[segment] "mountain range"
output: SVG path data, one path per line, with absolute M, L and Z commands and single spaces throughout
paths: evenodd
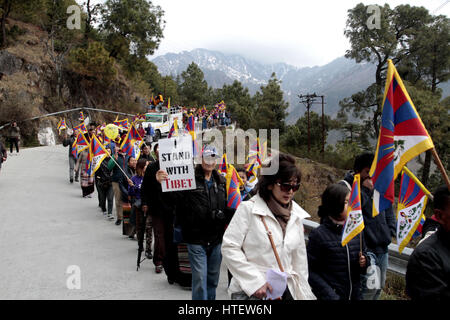
M 156 57 L 152 61 L 163 76 L 168 75 L 175 77 L 185 71 L 190 63 L 195 62 L 203 72 L 208 85 L 214 88 L 220 88 L 225 84 L 231 84 L 234 80 L 238 80 L 253 94 L 268 82 L 273 72 L 275 72 L 277 79 L 281 81 L 281 87 L 284 93 L 285 100 L 289 102 L 287 124 L 292 124 L 305 113 L 306 107 L 299 102 L 298 95 L 312 93 L 325 96 L 325 114 L 335 117 L 340 108 L 339 101 L 359 91 L 364 90 L 375 81 L 375 65 L 367 62 L 357 63 L 353 60 L 344 57 L 340 57 L 323 66 L 306 67 L 300 68 L 284 63 L 266 64 L 235 54 L 225 54 L 221 52 L 204 49 L 195 49 L 191 51 L 183 51 L 179 53 L 169 53 Z M 450 95 L 450 86 L 448 81 L 443 87 L 444 91 L 443 97 Z M 321 109 L 320 98 L 311 110 L 320 113 Z

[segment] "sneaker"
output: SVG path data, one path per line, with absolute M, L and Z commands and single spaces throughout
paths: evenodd
M 109 220 L 114 220 L 114 216 L 112 214 L 108 214 L 107 217 Z
M 105 211 L 103 211 L 103 216 L 106 216 L 107 214 L 107 212 Z
M 117 226 L 121 225 L 122 220 L 121 219 L 117 219 L 115 223 L 115 225 L 119 225 Z
M 73 183 L 73 178 L 70 178 L 70 183 Z
M 147 251 L 145 254 L 146 258 L 150 260 L 153 258 L 152 252 L 151 251 Z
M 155 272 L 157 273 L 161 273 L 163 270 L 163 266 L 161 265 L 159 265 L 155 267 Z

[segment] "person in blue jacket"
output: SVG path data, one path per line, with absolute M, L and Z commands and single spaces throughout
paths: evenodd
M 346 187 L 340 184 L 334 184 L 326 188 L 322 196 L 322 203 L 319 207 L 318 214 L 321 219 L 321 225 L 317 228 L 313 230 L 309 236 L 307 248 L 308 260 L 309 276 L 308 280 L 313 292 L 318 300 L 361 300 L 360 276 L 366 271 L 366 259 L 364 251 L 364 243 L 360 242 L 360 234 L 357 235 L 344 246 L 341 245 L 342 236 L 343 230 L 347 215 L 347 209 L 350 192 Z

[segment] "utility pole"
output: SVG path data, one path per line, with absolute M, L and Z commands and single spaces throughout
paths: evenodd
M 321 95 L 322 109 L 322 158 L 324 158 L 324 154 L 325 138 L 325 129 L 324 112 L 324 95 Z
M 297 96 L 299 97 L 301 103 L 305 104 L 307 111 L 308 133 L 308 155 L 310 152 L 311 147 L 310 143 L 311 145 L 310 139 L 311 141 L 310 132 L 310 110 L 312 106 L 312 105 L 316 103 L 316 98 L 321 98 L 322 110 L 322 155 L 324 155 L 325 137 L 325 130 L 324 109 L 324 95 L 319 96 L 315 93 L 311 94 L 301 95 Z
M 307 112 L 308 132 L 308 154 L 310 154 L 310 109 L 313 103 L 314 103 L 314 99 L 318 96 L 314 93 L 313 94 L 299 95 L 300 102 L 302 103 L 306 106 Z

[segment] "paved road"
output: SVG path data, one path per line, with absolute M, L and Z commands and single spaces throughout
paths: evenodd
M 137 241 L 130 240 L 121 234 L 121 227 L 115 226 L 113 222 L 105 220 L 98 206 L 96 192 L 90 200 L 82 198 L 79 183 L 70 184 L 68 180 L 68 150 L 60 145 L 52 147 L 41 147 L 21 150 L 20 155 L 9 155 L 0 173 L 0 299 L 144 299 L 167 300 L 178 299 L 191 300 L 191 291 L 183 289 L 177 285 L 168 285 L 164 272 L 160 274 L 155 274 L 153 263 L 147 260 L 142 263 L 140 271 L 136 272 Z M 81 288 L 69 290 L 66 284 L 68 278 L 67 267 L 76 264 L 80 269 Z M 217 295 L 217 300 L 228 299 L 226 291 L 226 272 L 223 265 Z

